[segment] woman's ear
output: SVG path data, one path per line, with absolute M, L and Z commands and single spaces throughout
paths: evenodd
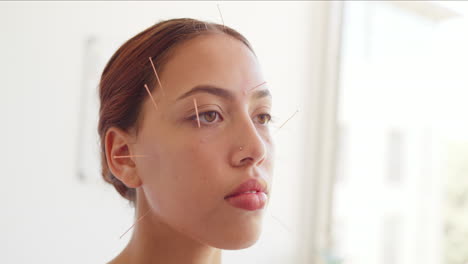
M 142 181 L 137 173 L 136 164 L 134 161 L 135 157 L 130 157 L 134 154 L 130 140 L 133 138 L 128 133 L 116 127 L 112 127 L 107 130 L 105 137 L 105 149 L 106 157 L 109 168 L 113 175 L 117 178 L 129 188 L 136 188 L 142 185 Z M 129 157 L 119 157 L 117 156 L 131 156 Z

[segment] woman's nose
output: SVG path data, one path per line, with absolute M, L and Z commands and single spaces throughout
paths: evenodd
M 250 118 L 249 120 L 244 122 L 236 128 L 236 132 L 233 136 L 234 138 L 232 146 L 232 166 L 236 167 L 253 166 L 259 166 L 264 161 L 266 157 L 267 151 L 266 147 L 265 142 L 261 135 Z

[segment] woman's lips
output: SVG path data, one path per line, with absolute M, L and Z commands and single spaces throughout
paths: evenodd
M 238 186 L 235 190 L 225 197 L 225 200 L 234 207 L 252 211 L 256 210 L 261 209 L 265 206 L 267 199 L 266 185 L 260 182 L 255 179 L 250 179 Z
M 262 209 L 265 205 L 267 200 L 267 196 L 266 193 L 262 192 L 255 192 L 251 193 L 242 193 L 232 196 L 225 198 L 228 203 L 237 208 L 243 209 L 245 210 L 254 211 L 260 209 Z

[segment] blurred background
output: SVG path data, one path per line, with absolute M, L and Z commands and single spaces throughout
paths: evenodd
M 133 209 L 112 187 L 100 179 L 99 146 L 96 128 L 98 115 L 97 84 L 105 64 L 118 47 L 129 38 L 160 20 L 186 16 L 221 23 L 218 4 L 225 23 L 244 34 L 253 44 L 274 98 L 274 113 L 279 125 L 298 111 L 284 127 L 273 132 L 277 146 L 274 192 L 266 214 L 264 231 L 257 244 L 245 250 L 223 252 L 223 263 L 412 264 L 468 264 L 468 254 L 468 86 L 468 3 L 444 1 L 248 2 L 0 2 L 0 114 L 3 120 L 0 132 L 6 150 L 1 153 L 2 188 L 0 194 L 1 219 L 0 254 L 3 263 L 105 263 L 117 255 L 127 243 L 131 234 L 118 238 L 133 222 Z

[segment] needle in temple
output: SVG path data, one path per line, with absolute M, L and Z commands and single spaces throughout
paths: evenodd
M 300 111 L 298 110 L 296 110 L 292 116 L 291 116 L 284 122 L 283 123 L 277 130 L 278 131 L 290 120 Z
M 135 223 L 121 235 L 119 239 L 120 239 L 129 231 L 141 220 L 149 213 L 151 209 L 150 209 L 136 221 L 135 222 Z
M 152 66 L 153 70 L 159 85 L 161 88 L 163 95 L 164 97 L 165 95 L 165 93 L 161 83 L 155 67 L 151 57 L 149 57 L 150 62 Z
M 151 99 L 156 110 L 158 110 L 158 107 L 148 87 L 146 83 L 145 85 L 144 85 L 150 97 L 150 99 Z
M 197 120 L 198 125 L 199 129 L 201 127 L 200 122 L 198 109 L 197 105 L 196 98 L 193 98 L 193 100 L 195 108 Z

